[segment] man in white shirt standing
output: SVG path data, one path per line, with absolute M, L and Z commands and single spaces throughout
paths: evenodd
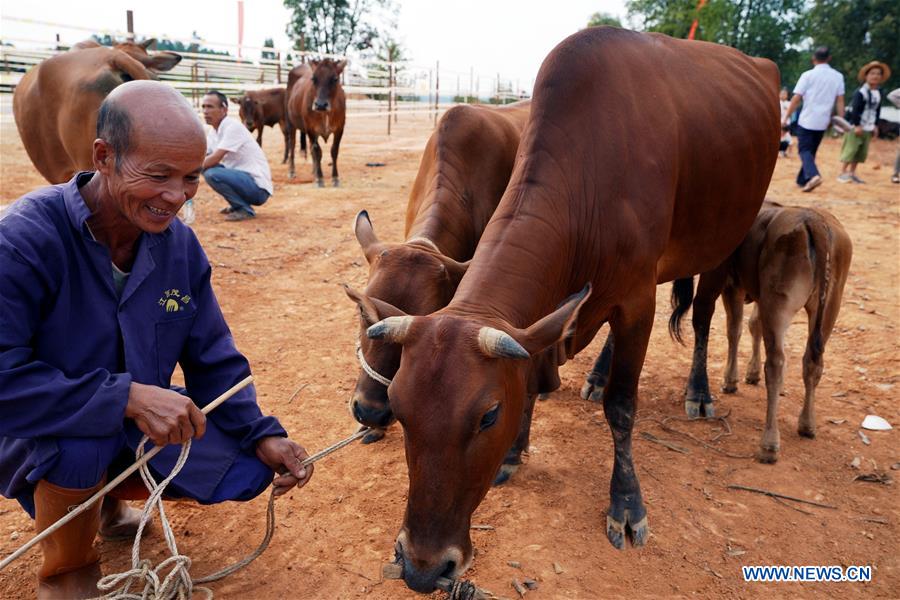
M 844 115 L 844 77 L 827 63 L 832 59 L 828 47 L 821 46 L 814 51 L 812 59 L 814 68 L 802 74 L 794 89 L 794 94 L 785 116 L 785 123 L 789 123 L 791 115 L 799 106 L 802 100 L 803 106 L 799 117 L 797 129 L 798 151 L 802 164 L 796 180 L 804 192 L 810 192 L 822 183 L 822 178 L 815 164 L 815 156 L 820 143 L 831 121 L 835 108 L 838 115 Z
M 203 164 L 203 175 L 207 183 L 228 201 L 229 206 L 220 211 L 227 214 L 226 221 L 240 221 L 255 218 L 254 206 L 262 205 L 272 195 L 273 189 L 270 168 L 264 153 L 247 129 L 237 120 L 227 118 L 228 102 L 223 93 L 213 90 L 204 95 L 202 109 L 205 121 L 215 130 L 208 138 L 208 154 Z

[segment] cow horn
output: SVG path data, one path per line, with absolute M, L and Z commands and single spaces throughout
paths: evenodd
M 494 328 L 488 327 L 483 327 L 479 330 L 478 339 L 479 348 L 486 356 L 494 358 L 504 358 L 525 359 L 530 358 L 530 355 L 516 340 L 506 333 Z
M 369 327 L 366 332 L 368 337 L 374 339 L 382 339 L 386 341 L 402 344 L 405 340 L 409 328 L 413 320 L 413 316 L 403 316 L 401 317 L 388 317 Z

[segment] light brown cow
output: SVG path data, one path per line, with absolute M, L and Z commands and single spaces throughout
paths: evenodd
M 742 328 L 743 303 L 756 302 L 750 321 L 753 349 L 746 376 L 747 383 L 756 384 L 760 378 L 760 339 L 764 341 L 766 351 L 765 372 L 768 405 L 765 428 L 757 457 L 761 462 L 774 463 L 778 457 L 780 437 L 777 421 L 777 408 L 783 381 L 785 333 L 795 313 L 805 307 L 808 320 L 808 337 L 803 362 L 803 376 L 805 387 L 804 405 L 798 421 L 798 434 L 815 438 L 815 391 L 823 371 L 823 353 L 838 315 L 852 256 L 852 243 L 847 233 L 835 217 L 823 209 L 781 206 L 767 201 L 747 236 L 735 252 L 717 268 L 701 275 L 693 303 L 694 355 L 685 398 L 686 404 L 694 403 L 704 406 L 706 414 L 711 414 L 712 397 L 709 392 L 706 363 L 708 335 L 716 299 L 721 294 L 727 317 L 728 355 L 722 391 L 733 394 L 738 388 L 737 350 Z
M 91 169 L 92 144 L 96 136 L 96 123 L 99 106 L 112 89 L 126 81 L 157 78 L 155 72 L 170 70 L 181 60 L 181 56 L 171 52 L 161 52 L 149 55 L 146 49 L 156 41 L 151 38 L 141 43 L 124 42 L 109 48 L 92 41 L 81 42 L 68 51 L 43 61 L 27 72 L 16 87 L 13 99 L 13 107 L 16 124 L 25 149 L 38 171 L 52 184 L 67 182 L 78 171 Z
M 301 76 L 292 87 L 287 102 L 288 117 L 293 126 L 308 137 L 313 159 L 313 169 L 318 187 L 324 187 L 323 174 L 321 166 L 322 152 L 318 139 L 321 136 L 324 144 L 333 135 L 330 152 L 332 160 L 332 183 L 335 187 L 339 186 L 337 159 L 344 130 L 346 107 L 346 97 L 339 79 L 347 61 L 335 62 L 329 59 L 310 62 L 311 75 Z M 296 176 L 292 152 L 289 159 L 289 178 Z
M 286 88 L 276 87 L 261 90 L 247 91 L 241 96 L 231 97 L 230 101 L 239 106 L 239 115 L 241 121 L 250 132 L 257 131 L 257 143 L 262 147 L 263 130 L 265 126 L 273 127 L 277 124 L 281 129 L 284 139 L 284 150 L 282 164 L 288 161 L 289 139 L 291 128 L 287 121 L 286 112 Z
M 615 447 L 605 534 L 616 548 L 647 543 L 649 533 L 647 514 L 633 460 L 631 439 L 640 376 L 654 320 L 656 285 L 712 269 L 728 257 L 744 238 L 757 215 L 774 168 L 779 135 L 778 70 L 772 61 L 751 58 L 730 47 L 603 27 L 585 29 L 561 42 L 543 62 L 535 84 L 531 113 L 511 179 L 450 304 L 432 315 L 388 317 L 367 330 L 368 336 L 402 346 L 400 366 L 388 390 L 391 408 L 402 426 L 410 481 L 406 509 L 395 549 L 406 584 L 415 591 L 432 592 L 439 577 L 457 577 L 473 561 L 470 520 L 504 462 L 513 463 L 507 452 L 529 429 L 534 396 L 529 385 L 535 357 L 555 351 L 561 363 L 585 347 L 607 320 L 615 337 L 610 378 L 602 400 Z
M 361 325 L 359 343 L 363 361 L 383 378 L 392 378 L 400 363 L 400 347 L 367 338 L 366 328 L 395 313 L 386 312 L 386 304 L 408 314 L 425 315 L 444 307 L 450 301 L 465 270 L 463 262 L 469 260 L 509 181 L 520 139 L 530 113 L 530 100 L 501 107 L 460 105 L 449 109 L 442 117 L 427 144 L 409 197 L 403 243 L 385 243 L 378 240 L 366 211 L 360 212 L 354 224 L 354 231 L 369 264 L 368 283 L 363 295 L 347 288 L 348 295 L 359 305 Z M 392 419 L 385 385 L 361 369 L 351 401 L 351 412 L 359 422 L 374 428 L 363 440 L 367 444 L 383 437 L 385 427 Z

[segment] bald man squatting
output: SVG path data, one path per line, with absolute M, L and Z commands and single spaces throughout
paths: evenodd
M 196 194 L 206 149 L 204 128 L 188 102 L 168 85 L 150 81 L 132 81 L 113 89 L 100 108 L 92 158 L 95 171 L 78 173 L 70 182 L 34 191 L 17 200 L 0 220 L 0 491 L 34 517 L 37 532 L 44 530 L 130 465 L 143 434 L 164 448 L 149 464 L 157 474 L 169 474 L 184 441 L 195 438 L 188 462 L 166 491 L 168 496 L 194 499 L 202 504 L 252 500 L 273 482 L 279 495 L 310 480 L 312 468 L 299 465 L 307 454 L 273 417 L 262 415 L 252 386 L 245 388 L 205 418 L 200 409 L 251 372 L 246 358 L 237 350 L 212 288 L 210 263 L 193 232 L 175 217 L 182 205 Z M 44 560 L 38 572 L 38 598 L 80 598 L 97 596 L 96 583 L 100 576 L 99 554 L 92 546 L 97 533 L 109 538 L 134 536 L 139 515 L 125 503 L 140 487 L 125 485 L 40 543 Z M 172 389 L 171 379 L 177 363 L 183 369 L 186 388 Z

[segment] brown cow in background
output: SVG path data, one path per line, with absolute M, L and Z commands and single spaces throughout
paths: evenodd
M 286 89 L 278 87 L 255 91 L 246 91 L 243 96 L 231 97 L 231 102 L 238 105 L 240 120 L 250 132 L 257 131 L 257 143 L 262 147 L 263 130 L 265 126 L 280 126 L 284 139 L 284 151 L 282 165 L 288 161 L 289 139 L 291 130 L 286 117 Z
M 313 167 L 318 187 L 324 187 L 323 174 L 321 166 L 322 151 L 317 138 L 322 137 L 324 142 L 328 141 L 329 136 L 334 135 L 331 147 L 332 169 L 332 182 L 336 188 L 339 184 L 337 159 L 345 122 L 346 100 L 339 78 L 347 61 L 335 62 L 329 59 L 310 62 L 311 74 L 301 76 L 292 87 L 287 101 L 288 117 L 294 127 L 300 131 L 301 136 L 308 135 L 313 157 Z M 295 166 L 291 152 L 289 172 L 289 178 L 295 177 Z
M 99 106 L 112 89 L 126 81 L 158 78 L 154 72 L 170 70 L 181 61 L 181 56 L 171 52 L 147 53 L 147 48 L 156 41 L 151 38 L 141 43 L 125 42 L 109 48 L 92 41 L 81 42 L 68 51 L 43 61 L 27 72 L 16 87 L 13 98 L 13 108 L 16 124 L 24 146 L 35 167 L 52 184 L 67 182 L 78 171 L 92 169 L 92 145 L 96 135 L 96 122 Z
M 450 301 L 465 270 L 464 262 L 471 258 L 481 235 L 508 184 L 520 139 L 528 120 L 531 102 L 527 100 L 500 107 L 460 105 L 449 109 L 441 118 L 435 131 L 428 140 L 409 198 L 406 216 L 405 243 L 384 243 L 377 238 L 366 210 L 359 213 L 354 224 L 354 232 L 369 265 L 368 283 L 362 295 L 347 287 L 347 295 L 358 304 L 360 314 L 359 357 L 383 378 L 392 378 L 400 365 L 400 349 L 396 345 L 370 339 L 365 334 L 367 327 L 395 313 L 384 310 L 387 305 L 409 314 L 426 315 L 444 307 Z M 362 441 L 369 444 L 383 437 L 385 428 L 393 419 L 388 406 L 387 387 L 362 369 L 350 403 L 351 412 L 358 421 L 373 428 Z
M 803 358 L 804 404 L 798 422 L 798 434 L 811 438 L 815 437 L 815 391 L 823 371 L 823 353 L 838 315 L 852 255 L 852 243 L 847 233 L 835 217 L 823 209 L 781 206 L 767 201 L 745 239 L 732 255 L 717 268 L 701 275 L 696 296 L 693 301 L 694 357 L 684 402 L 712 404 L 706 366 L 708 335 L 716 299 L 721 294 L 727 317 L 728 355 L 722 392 L 735 393 L 738 381 L 737 352 L 743 321 L 743 303 L 756 302 L 749 324 L 753 340 L 753 350 L 745 380 L 754 385 L 760 380 L 760 339 L 764 340 L 766 352 L 765 377 L 768 404 L 765 428 L 757 457 L 761 462 L 772 463 L 777 461 L 780 444 L 777 409 L 783 382 L 785 333 L 795 313 L 805 307 L 808 321 L 808 340 Z M 679 316 L 688 308 L 683 306 L 673 314 L 673 327 L 677 332 Z

